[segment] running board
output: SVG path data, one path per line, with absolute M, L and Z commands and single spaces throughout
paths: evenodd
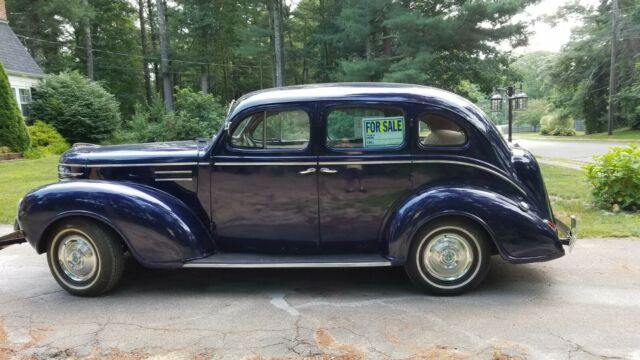
M 332 268 L 355 267 L 387 267 L 392 265 L 388 259 L 376 254 L 355 254 L 323 255 L 282 255 L 266 254 L 244 253 L 217 253 L 207 257 L 186 262 L 182 267 L 189 268 Z

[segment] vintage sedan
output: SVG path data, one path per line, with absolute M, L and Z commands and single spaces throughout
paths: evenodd
M 213 138 L 193 141 L 110 146 L 78 144 L 61 156 L 58 170 L 60 181 L 31 191 L 19 202 L 15 233 L 2 237 L 0 246 L 27 241 L 41 254 L 46 253 L 50 270 L 59 284 L 72 294 L 86 296 L 102 294 L 115 286 L 122 276 L 126 251 L 141 264 L 153 268 L 246 268 L 365 267 L 404 266 L 411 280 L 421 289 L 441 295 L 459 294 L 478 285 L 487 274 L 492 254 L 516 264 L 551 260 L 565 255 L 563 245 L 571 246 L 576 239 L 572 230 L 554 217 L 538 165 L 529 151 L 508 144 L 487 117 L 469 101 L 446 91 L 416 85 L 355 83 L 286 87 L 253 92 L 233 103 L 223 127 Z

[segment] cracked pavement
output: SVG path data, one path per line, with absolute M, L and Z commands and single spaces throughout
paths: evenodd
M 353 269 L 210 269 L 148 270 L 129 259 L 123 283 L 110 293 L 98 298 L 75 298 L 60 289 L 49 273 L 44 255 L 38 255 L 27 245 L 12 246 L 0 251 L 0 359 L 48 358 L 177 359 L 471 359 L 640 359 L 640 253 L 640 239 L 580 239 L 571 255 L 546 263 L 511 265 L 495 257 L 487 281 L 473 292 L 460 297 L 432 297 L 415 292 L 401 268 Z

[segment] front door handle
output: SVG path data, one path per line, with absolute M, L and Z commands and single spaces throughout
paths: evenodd
M 323 173 L 330 174 L 334 174 L 338 172 L 338 170 L 326 168 L 324 167 L 320 169 L 320 172 Z
M 299 171 L 298 173 L 302 175 L 311 174 L 316 172 L 316 168 L 312 167 L 309 168 L 305 170 Z

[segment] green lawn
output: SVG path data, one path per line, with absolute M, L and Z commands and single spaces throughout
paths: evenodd
M 513 134 L 514 139 L 525 139 L 548 140 L 580 140 L 623 141 L 633 142 L 637 143 L 640 142 L 640 130 L 631 130 L 628 128 L 622 128 L 614 131 L 610 137 L 606 132 L 586 135 L 584 132 L 577 132 L 577 136 L 542 136 L 539 132 L 517 133 Z
M 0 224 L 12 224 L 14 220 L 17 201 L 30 190 L 39 186 L 57 181 L 57 168 L 58 156 L 51 156 L 45 158 L 34 160 L 20 160 L 4 161 L 0 162 Z
M 602 210 L 592 207 L 591 202 L 590 187 L 587 182 L 585 172 L 552 165 L 541 164 L 542 172 L 556 218 L 568 223 L 570 214 L 577 215 L 578 227 L 577 233 L 579 238 L 596 237 L 613 237 L 640 236 L 640 214 L 616 213 Z
M 593 208 L 590 202 L 590 192 L 584 172 L 551 165 L 541 164 L 542 171 L 556 217 L 567 221 L 570 214 L 578 216 L 578 237 L 613 237 L 640 236 L 640 214 L 614 213 Z M 15 209 L 18 199 L 31 189 L 57 180 L 57 157 L 53 156 L 42 159 L 32 160 L 20 160 L 0 162 L 0 223 L 7 224 L 12 223 L 15 215 Z

